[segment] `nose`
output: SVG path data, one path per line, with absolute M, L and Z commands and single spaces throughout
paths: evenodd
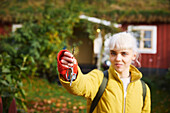
M 122 54 L 117 54 L 115 60 L 117 61 L 121 61 L 122 56 L 120 55 Z

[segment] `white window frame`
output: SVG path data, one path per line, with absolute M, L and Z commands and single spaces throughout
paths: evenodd
M 148 48 L 140 47 L 139 50 L 140 53 L 155 54 L 157 53 L 157 26 L 151 25 L 152 26 L 148 25 L 150 26 L 146 25 L 136 25 L 138 26 L 134 25 L 129 25 L 128 28 L 128 32 L 132 32 L 133 30 L 137 30 L 142 32 L 146 31 L 152 31 L 151 34 L 151 48 Z M 140 39 L 140 44 L 144 45 L 143 44 L 143 42 L 145 41 L 141 40 Z M 144 35 L 142 33 L 140 34 Z
M 15 32 L 17 29 L 22 27 L 22 24 L 13 24 L 12 27 L 12 32 Z

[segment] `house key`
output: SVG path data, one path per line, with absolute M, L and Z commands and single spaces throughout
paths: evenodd
M 70 78 L 70 87 L 72 83 L 72 81 L 76 79 L 76 73 L 74 73 L 73 68 L 74 67 L 71 67 L 71 71 Z
M 67 79 L 70 80 L 70 87 L 74 79 L 75 81 L 76 78 L 76 73 L 74 73 L 73 67 L 69 67 L 71 68 L 67 69 L 66 76 L 67 78 L 67 72 L 69 75 Z M 73 49 L 72 53 L 74 56 L 74 46 Z M 73 61 L 73 63 L 74 63 L 74 62 Z M 73 64 L 73 66 L 74 66 L 74 65 Z

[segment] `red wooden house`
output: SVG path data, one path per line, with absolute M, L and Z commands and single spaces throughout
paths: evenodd
M 121 0 L 115 4 L 111 4 L 105 7 L 104 6 L 102 7 L 103 11 L 93 16 L 103 19 L 108 20 L 109 20 L 114 23 L 114 22 L 118 23 L 122 25 L 121 29 L 124 31 L 134 32 L 133 33 L 138 40 L 138 44 L 139 50 L 141 54 L 140 60 L 141 64 L 141 68 L 139 68 L 144 74 L 145 75 L 165 75 L 170 67 L 170 46 L 169 48 L 170 40 L 170 33 L 169 35 L 170 29 L 170 1 L 166 1 L 166 0 L 162 2 L 158 1 L 146 1 L 148 0 L 135 1 L 131 0 L 126 2 L 122 2 Z M 102 9 L 98 8 L 98 12 Z
M 146 23 L 131 23 L 121 24 L 124 26 L 122 26 L 124 30 L 133 31 L 136 37 L 139 38 L 138 43 L 139 50 L 141 54 L 141 58 L 140 60 L 141 64 L 141 68 L 140 68 L 142 72 L 148 75 L 164 75 L 170 67 L 170 46 L 169 48 L 170 40 L 170 33 L 169 35 L 170 29 L 170 23 L 164 23 L 156 22 L 153 24 L 151 23 L 150 25 L 146 20 Z
M 103 0 L 103 2 L 99 2 L 93 1 L 89 4 L 86 3 L 86 8 L 89 8 L 93 14 L 91 12 L 89 15 L 117 23 L 122 24 L 122 29 L 135 32 L 134 35 L 136 35 L 139 40 L 138 42 L 141 54 L 141 70 L 148 75 L 154 74 L 159 75 L 165 74 L 170 66 L 170 46 L 169 48 L 170 40 L 170 34 L 169 36 L 170 28 L 170 1 L 166 0 L 162 1 L 156 0 L 155 1 L 145 0 L 136 1 L 132 0 L 127 1 L 121 0 L 116 0 L 116 2 L 111 3 L 107 3 L 107 1 Z M 9 3 L 11 4 L 8 8 L 2 1 L 2 9 L 0 13 L 0 33 L 3 34 L 8 31 L 12 29 L 12 23 L 22 23 L 22 21 L 27 21 L 31 17 L 37 17 L 37 12 L 35 15 L 31 13 L 26 14 L 22 13 L 22 14 L 18 13 L 14 10 L 9 10 L 10 7 L 17 5 L 17 3 L 11 2 Z M 87 35 L 81 35 L 79 39 L 83 42 L 79 49 L 79 54 L 77 57 L 79 63 L 82 64 L 89 65 L 94 64 L 93 53 L 93 41 L 89 39 Z M 31 1 L 26 4 L 22 1 L 22 7 L 20 7 L 21 10 L 29 4 L 36 12 L 37 6 L 33 2 L 35 1 Z M 38 2 L 39 6 L 42 6 L 43 2 Z M 15 8 L 18 12 L 17 6 L 12 8 Z M 92 8 L 92 3 L 94 8 Z M 88 15 L 88 13 L 85 14 Z
M 170 29 L 170 25 L 169 21 L 167 22 L 157 21 L 159 20 L 153 21 L 146 21 L 148 20 L 142 21 L 138 20 L 138 23 L 134 18 L 133 21 L 127 22 L 126 20 L 122 20 L 121 25 L 122 25 L 121 30 L 124 31 L 132 32 L 133 35 L 137 38 L 139 51 L 140 52 L 140 56 L 139 60 L 141 64 L 141 68 L 139 68 L 145 76 L 146 75 L 165 75 L 168 70 L 169 67 L 170 69 L 170 48 L 168 44 L 170 44 L 170 37 L 169 33 Z M 87 64 L 83 62 L 82 62 L 80 58 L 84 57 L 88 58 L 89 54 L 87 55 L 86 55 L 82 53 L 83 55 L 82 57 L 78 56 L 78 61 L 79 59 L 80 64 Z M 88 48 L 83 49 L 83 47 L 82 48 L 78 48 L 80 49 L 80 52 L 84 50 L 91 51 L 86 49 Z M 88 46 L 90 49 L 91 45 L 88 45 Z M 87 48 L 87 44 L 86 46 L 83 46 Z

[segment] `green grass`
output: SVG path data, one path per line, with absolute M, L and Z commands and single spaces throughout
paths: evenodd
M 65 88 L 61 86 L 60 86 L 56 83 L 54 83 L 50 84 L 46 79 L 34 78 L 30 78 L 30 84 L 25 80 L 23 80 L 24 87 L 26 94 L 26 99 L 23 101 L 25 101 L 28 108 L 28 112 L 31 113 L 58 113 L 62 112 L 73 113 L 73 112 L 80 113 L 85 113 L 86 111 L 86 99 L 83 97 L 73 95 L 67 92 Z M 170 99 L 169 90 L 163 87 L 160 87 L 160 85 L 158 85 L 161 79 L 151 80 L 151 78 L 145 78 L 146 83 L 148 84 L 151 90 L 151 94 L 152 108 L 151 107 L 152 113 L 169 113 L 170 111 L 170 107 L 169 109 L 170 103 Z M 164 80 L 163 81 L 165 84 Z M 169 88 L 168 84 L 167 85 Z
M 152 101 L 151 99 L 152 103 L 152 113 L 169 113 L 170 111 L 170 96 L 168 91 L 162 89 L 158 89 L 156 86 L 152 86 L 154 87 L 151 87 L 151 97 Z
M 24 87 L 26 94 L 26 99 L 25 101 L 28 108 L 28 112 L 35 113 L 42 113 L 46 112 L 50 113 L 55 112 L 82 112 L 82 113 L 86 112 L 86 99 L 83 97 L 73 95 L 67 92 L 65 88 L 61 86 L 60 86 L 56 83 L 50 84 L 47 80 L 38 78 L 31 78 L 30 80 L 30 84 L 25 80 L 23 81 Z
M 169 85 L 170 75 L 166 74 L 168 75 L 160 76 L 156 76 L 154 75 L 146 77 L 143 78 L 145 82 L 149 85 L 151 92 L 151 113 L 170 113 L 170 89 Z

